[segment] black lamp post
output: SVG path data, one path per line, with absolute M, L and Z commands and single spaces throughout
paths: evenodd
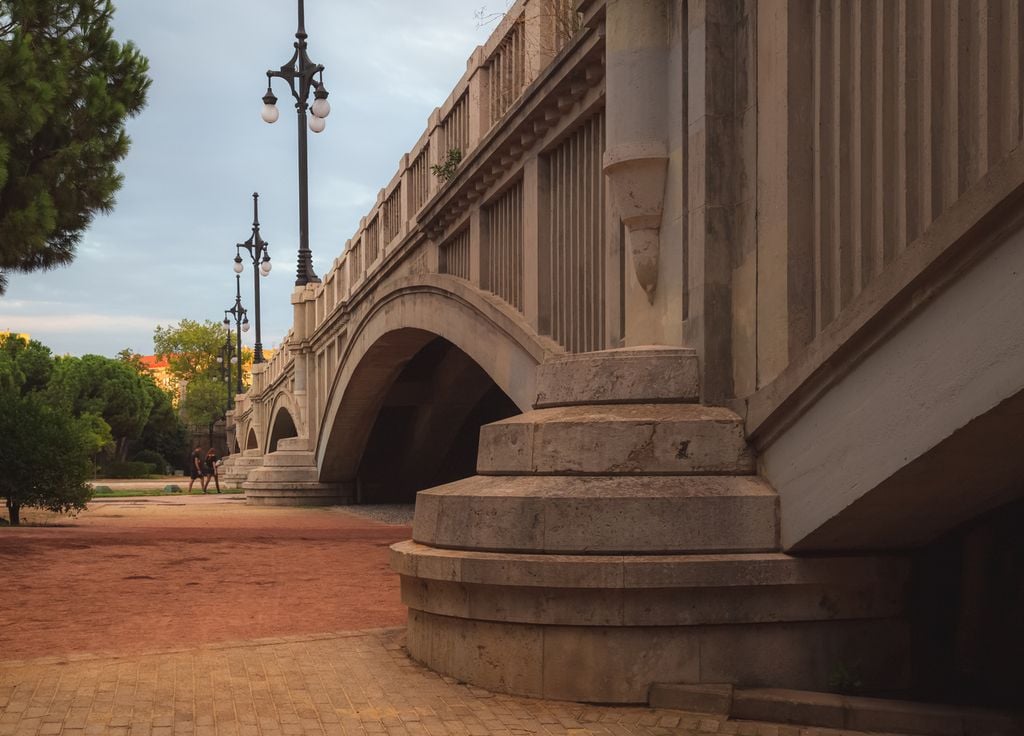
M 245 242 L 236 244 L 236 256 L 234 260 L 234 271 L 239 275 L 243 269 L 243 264 L 239 249 L 246 249 L 252 261 L 254 278 L 255 341 L 254 346 L 254 363 L 264 363 L 264 359 L 261 340 L 260 303 L 260 276 L 267 276 L 271 269 L 271 261 L 268 251 L 268 243 L 262 239 L 260 235 L 258 215 L 258 193 L 253 193 L 254 218 L 251 237 Z
M 325 126 L 325 118 L 330 114 L 330 106 L 327 100 L 328 94 L 322 82 L 323 65 L 313 63 L 307 54 L 306 33 L 304 27 L 304 0 L 298 0 L 298 26 L 294 45 L 295 51 L 290 60 L 276 70 L 267 70 L 268 88 L 263 100 L 262 119 L 268 123 L 274 123 L 278 118 L 277 99 L 271 88 L 271 79 L 275 77 L 286 80 L 293 95 L 298 116 L 299 229 L 300 233 L 296 286 L 321 282 L 313 270 L 311 253 L 309 245 L 308 198 L 308 162 L 306 126 L 308 109 L 311 113 L 308 120 L 309 129 L 316 133 L 322 132 Z M 311 106 L 308 102 L 310 90 L 314 92 L 314 101 Z
M 238 361 L 234 354 L 234 350 L 231 340 L 231 333 L 229 327 L 225 334 L 225 343 L 220 349 L 217 361 L 221 366 L 221 375 L 226 387 L 226 411 L 230 410 L 233 405 L 233 398 L 231 388 L 232 368 L 230 367 Z
M 238 364 L 237 383 L 237 393 L 242 393 L 243 389 L 242 382 L 242 372 L 243 368 L 241 359 L 242 353 L 241 333 L 249 330 L 249 323 L 247 315 L 247 310 L 242 307 L 240 293 L 240 275 L 236 275 L 236 297 L 234 305 L 229 309 L 225 310 L 225 316 L 223 322 L 226 328 L 230 331 L 230 315 L 234 318 L 236 329 L 237 344 L 236 355 L 234 358 Z

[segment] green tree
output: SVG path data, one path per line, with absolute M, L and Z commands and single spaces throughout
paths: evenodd
M 213 441 L 213 424 L 225 414 L 227 398 L 227 389 L 224 382 L 223 365 L 217 359 L 225 343 L 225 330 L 223 324 L 207 320 L 202 323 L 184 318 L 176 325 L 166 327 L 158 326 L 154 333 L 154 346 L 156 354 L 168 361 L 170 373 L 183 385 L 183 395 L 181 405 L 185 420 L 195 429 L 204 428 L 208 431 L 211 445 Z M 243 348 L 242 360 L 243 368 L 251 366 L 252 352 Z M 232 366 L 232 391 L 235 385 L 234 373 L 237 369 L 237 364 Z M 248 385 L 248 377 L 243 369 L 243 385 Z
M 97 415 L 89 414 L 76 418 L 48 402 L 47 384 L 54 372 L 54 362 L 49 349 L 36 341 L 28 341 L 16 336 L 0 336 L 0 465 L 0 496 L 5 499 L 11 524 L 19 524 L 22 506 L 36 506 L 59 512 L 71 512 L 81 509 L 92 494 L 86 482 L 92 471 L 90 456 L 111 439 L 109 426 Z
M 93 469 L 90 460 L 91 441 L 90 433 L 83 422 L 47 404 L 39 393 L 21 394 L 12 390 L 0 390 L 0 438 L 0 466 L 5 469 L 0 475 L 0 496 L 5 498 L 11 525 L 19 525 L 21 508 L 27 506 L 37 507 L 63 513 L 73 512 L 84 509 L 93 492 L 87 482 Z
M 142 363 L 141 356 L 128 347 L 117 353 L 117 359 L 135 371 L 141 378 L 145 390 L 152 400 L 152 409 L 139 437 L 130 444 L 130 452 L 134 454 L 146 450 L 154 451 L 160 454 L 169 465 L 177 466 L 186 453 L 188 448 L 186 431 L 173 404 L 172 395 L 158 386 L 150 370 Z
M 27 341 L 21 337 L 13 334 L 0 335 L 0 386 L 6 382 L 9 386 L 17 386 L 20 393 L 27 393 L 44 389 L 48 383 L 53 371 L 53 359 L 50 349 L 35 340 Z
M 57 360 L 53 376 L 48 387 L 48 394 L 52 401 L 76 417 L 94 414 L 102 418 L 109 426 L 116 445 L 116 457 L 123 461 L 127 454 L 128 443 L 139 438 L 149 418 L 153 405 L 153 399 L 146 389 L 143 379 L 132 367 L 118 360 L 95 355 L 86 355 L 80 358 L 64 357 Z
M 157 326 L 154 332 L 154 350 L 157 355 L 168 361 L 170 373 L 180 381 L 191 381 L 201 376 L 219 378 L 221 369 L 216 360 L 225 341 L 225 330 L 222 324 L 208 320 L 201 322 L 183 318 L 178 324 L 166 327 Z
M 8 272 L 29 272 L 70 263 L 80 239 L 97 212 L 110 212 L 123 179 L 115 167 L 129 151 L 130 141 L 125 132 L 125 122 L 143 109 L 149 84 L 148 61 L 131 42 L 122 44 L 113 39 L 111 24 L 114 10 L 111 0 L 0 0 L 0 295 L 5 291 Z
M 210 446 L 213 444 L 213 426 L 215 422 L 224 416 L 226 407 L 226 391 L 223 379 L 215 379 L 206 375 L 202 375 L 188 382 L 185 388 L 182 408 L 189 423 L 194 427 L 204 427 L 208 430 Z

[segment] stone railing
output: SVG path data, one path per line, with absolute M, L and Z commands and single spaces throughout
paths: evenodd
M 373 303 L 373 290 L 390 274 L 440 273 L 454 276 L 506 303 L 540 335 L 552 337 L 573 352 L 617 346 L 621 339 L 621 262 L 606 255 L 620 248 L 618 224 L 610 221 L 601 169 L 604 146 L 604 55 L 600 16 L 579 14 L 574 0 L 518 0 L 487 41 L 470 55 L 467 69 L 444 103 L 431 114 L 428 127 L 402 159 L 399 168 L 320 282 L 293 291 L 294 323 L 284 348 L 254 378 L 252 395 L 260 406 L 270 402 L 285 371 L 295 379 L 287 388 L 300 396 L 306 431 L 315 434 L 335 375 L 344 356 L 343 324 L 364 304 Z M 435 176 L 430 168 L 442 164 L 456 150 L 460 161 L 447 181 Z M 261 410 L 252 412 L 253 421 L 267 421 Z
M 293 356 L 289 344 L 291 337 L 291 331 L 285 337 L 279 348 L 267 362 L 253 365 L 251 394 L 262 395 L 269 387 L 273 386 L 286 371 L 293 361 Z
M 431 174 L 431 167 L 444 164 L 450 156 L 461 159 L 460 172 L 479 147 L 503 125 L 527 90 L 579 29 L 579 17 L 571 0 L 517 0 L 484 45 L 476 49 L 468 61 L 466 71 L 444 103 L 431 114 L 427 128 L 410 151 L 402 157 L 398 171 L 379 193 L 373 208 L 361 220 L 358 230 L 346 243 L 342 255 L 336 259 L 317 292 L 314 307 L 314 331 L 339 304 L 353 298 L 410 233 L 437 219 L 437 213 L 424 207 L 453 184 Z M 523 282 L 521 244 L 512 219 L 522 211 L 522 195 L 509 194 L 504 209 L 494 204 L 488 209 L 498 241 L 481 286 L 496 293 L 518 309 L 523 309 L 518 295 Z M 467 240 L 457 232 L 453 241 L 462 243 L 463 256 L 445 260 L 446 271 L 470 279 Z M 494 163 L 499 167 L 514 168 L 521 146 Z

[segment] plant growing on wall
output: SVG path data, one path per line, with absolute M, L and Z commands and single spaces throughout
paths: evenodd
M 448 182 L 455 174 L 462 159 L 462 151 L 458 148 L 452 148 L 447 153 L 445 159 L 441 162 L 431 166 L 431 170 L 432 174 L 443 182 Z

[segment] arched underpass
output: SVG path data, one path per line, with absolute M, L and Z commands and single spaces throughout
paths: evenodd
M 413 503 L 417 491 L 473 475 L 475 471 L 480 426 L 520 413 L 516 405 L 477 363 L 452 343 L 442 338 L 437 338 L 428 343 L 409 360 L 389 389 L 375 420 L 358 468 L 356 480 L 357 503 Z
M 291 415 L 286 409 L 282 408 L 278 413 L 275 419 L 268 443 L 268 452 L 272 452 L 276 451 L 280 440 L 299 436 L 293 419 Z

